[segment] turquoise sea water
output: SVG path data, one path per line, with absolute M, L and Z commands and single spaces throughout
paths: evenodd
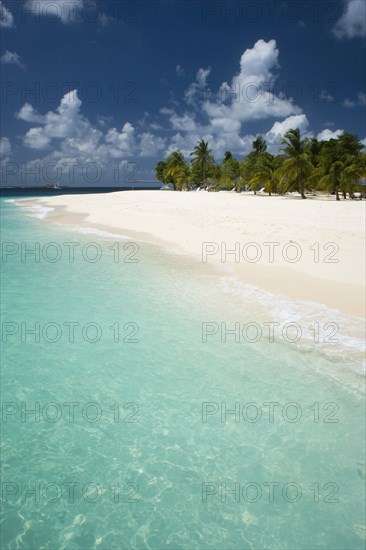
M 222 322 L 261 323 L 276 318 L 252 289 L 244 290 L 182 256 L 141 243 L 123 248 L 130 240 L 54 225 L 13 203 L 2 201 L 2 240 L 9 255 L 2 262 L 2 359 L 1 371 L 2 429 L 2 485 L 1 548 L 8 549 L 147 549 L 362 549 L 365 544 L 365 427 L 359 340 L 349 336 L 350 319 L 346 338 L 335 345 L 310 345 L 308 337 L 294 345 L 281 339 L 250 342 L 228 335 L 225 344 L 218 333 L 202 339 L 202 322 L 213 332 Z M 311 310 L 301 313 L 293 303 L 285 314 L 281 305 L 278 321 L 306 319 L 311 324 Z M 29 249 L 38 242 L 42 253 L 37 263 L 30 254 L 23 263 L 15 246 L 25 242 Z M 72 263 L 65 243 L 77 243 Z M 98 250 L 102 257 L 96 262 L 90 261 Z M 320 310 L 312 319 L 317 322 L 325 312 Z M 60 261 L 50 262 L 60 248 Z M 36 334 L 25 333 L 35 327 Z

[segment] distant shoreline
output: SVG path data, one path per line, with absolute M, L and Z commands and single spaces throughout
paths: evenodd
M 24 186 L 20 185 L 10 186 L 4 186 L 0 185 L 0 190 L 20 190 L 18 189 L 27 190 L 56 191 L 64 191 L 85 190 L 89 190 L 93 189 L 101 191 L 106 190 L 113 190 L 117 191 L 130 190 L 134 188 L 139 189 L 149 189 L 156 190 L 160 189 L 160 185 L 158 184 L 154 187 L 135 184 L 132 184 L 128 186 L 101 186 L 97 187 L 89 186 L 62 186 L 58 187 L 46 186 Z
M 58 188 L 39 186 L 0 186 L 0 195 L 3 191 L 7 192 L 28 191 L 34 191 L 49 192 L 59 195 L 65 195 L 83 193 L 104 193 L 134 191 L 160 191 L 171 192 L 176 194 L 187 193 L 193 194 L 197 192 L 206 193 L 213 190 L 204 189 L 184 190 L 163 189 L 161 184 L 156 186 L 142 186 L 134 185 L 122 187 L 110 187 L 106 186 L 98 187 L 62 187 Z M 306 193 L 308 199 L 315 200 L 332 201 L 336 200 L 335 194 L 317 191 L 312 193 Z M 225 194 L 230 193 L 234 195 L 256 196 L 257 197 L 269 196 L 267 192 L 258 192 L 255 194 L 251 191 L 238 191 L 216 190 L 215 193 Z M 297 200 L 300 198 L 297 192 L 289 192 L 285 194 L 272 194 L 271 197 L 276 198 L 293 199 Z M 350 198 L 341 196 L 340 201 L 350 201 Z M 359 198 L 357 192 L 355 200 L 365 200 L 364 197 Z

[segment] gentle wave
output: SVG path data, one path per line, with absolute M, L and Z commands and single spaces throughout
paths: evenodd
M 18 201 L 11 199 L 10 199 L 5 202 L 12 202 L 19 206 L 23 209 L 28 212 L 34 217 L 38 218 L 39 219 L 43 219 L 51 212 L 55 210 L 55 209 L 51 207 L 47 207 L 37 204 L 32 204 L 31 206 L 27 206 L 23 204 L 22 205 L 23 201 L 34 201 L 34 198 L 25 198 L 27 199 L 22 199 L 22 204 Z
M 250 304 L 258 317 L 267 321 L 280 323 L 279 329 L 289 323 L 297 323 L 302 329 L 300 341 L 295 344 L 300 348 L 307 350 L 315 350 L 328 356 L 340 359 L 346 359 L 347 367 L 358 375 L 365 375 L 365 362 L 364 358 L 365 346 L 365 333 L 364 320 L 357 317 L 346 316 L 337 310 L 328 308 L 324 305 L 308 301 L 298 301 L 257 288 L 255 286 L 243 283 L 232 277 L 226 277 L 221 279 L 219 286 L 225 292 L 240 298 L 245 305 Z M 324 328 L 327 323 L 335 323 L 339 328 L 333 338 L 336 342 L 324 342 L 325 337 L 330 335 L 332 327 Z M 314 342 L 314 333 L 311 327 L 318 322 L 319 332 L 319 342 Z
M 131 240 L 131 238 L 125 235 L 112 233 L 107 231 L 102 230 L 92 227 L 70 226 L 68 228 L 79 233 L 89 235 L 95 235 L 100 237 L 111 238 L 121 240 Z

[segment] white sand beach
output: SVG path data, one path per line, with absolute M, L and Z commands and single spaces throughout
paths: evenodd
M 347 315 L 362 317 L 365 313 L 365 203 L 360 201 L 346 201 L 336 202 L 332 199 L 320 198 L 305 200 L 292 196 L 255 196 L 251 194 L 191 192 L 147 191 L 127 191 L 107 194 L 83 195 L 68 195 L 39 199 L 37 203 L 55 208 L 47 217 L 50 221 L 96 227 L 170 248 L 203 262 L 202 251 L 207 251 L 205 265 L 209 270 L 213 266 L 225 269 L 243 282 L 293 299 L 317 302 L 338 310 Z M 235 248 L 237 254 L 230 254 Z

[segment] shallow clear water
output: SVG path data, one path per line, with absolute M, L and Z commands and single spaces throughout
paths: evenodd
M 359 366 L 358 340 L 351 345 L 324 346 L 293 344 L 281 340 L 250 342 L 230 336 L 222 343 L 220 331 L 202 342 L 202 322 L 212 331 L 223 322 L 265 322 L 265 307 L 250 288 L 241 294 L 232 285 L 185 258 L 139 242 L 139 251 L 123 247 L 127 241 L 52 225 L 9 202 L 2 202 L 2 242 L 32 245 L 36 242 L 49 260 L 58 248 L 44 246 L 52 240 L 63 252 L 57 263 L 28 256 L 23 263 L 19 251 L 2 260 L 2 355 L 1 380 L 2 418 L 2 483 L 1 548 L 88 549 L 147 548 L 218 549 L 362 549 L 365 544 L 365 484 L 363 380 Z M 84 246 L 91 242 L 98 243 L 101 259 L 93 264 L 83 254 L 93 259 L 96 248 Z M 75 250 L 75 262 L 70 262 L 66 243 L 81 243 Z M 301 318 L 295 306 L 285 319 Z M 38 323 L 37 335 L 25 334 Z M 15 251 L 14 245 L 8 245 L 7 252 Z M 121 256 L 116 262 L 117 245 Z M 272 416 L 269 403 L 275 403 Z

